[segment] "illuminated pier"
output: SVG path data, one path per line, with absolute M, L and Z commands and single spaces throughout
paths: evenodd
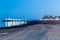
M 8 27 L 18 25 L 25 24 L 26 23 L 26 19 L 13 19 L 9 18 L 2 21 L 5 22 L 5 26 Z

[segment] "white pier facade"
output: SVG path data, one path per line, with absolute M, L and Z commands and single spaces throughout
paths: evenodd
M 28 23 L 26 21 L 26 19 L 13 19 L 9 18 L 2 21 L 5 22 L 5 26 L 7 27 L 14 26 L 24 24 Z

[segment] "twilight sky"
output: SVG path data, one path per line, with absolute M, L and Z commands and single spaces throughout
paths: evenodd
M 1 22 L 3 19 L 11 17 L 12 18 L 19 18 L 32 19 L 38 19 L 44 16 L 45 15 L 54 15 L 52 16 L 58 15 L 59 17 L 60 13 L 60 0 L 0 0 L 0 25 L 2 25 L 2 22 Z

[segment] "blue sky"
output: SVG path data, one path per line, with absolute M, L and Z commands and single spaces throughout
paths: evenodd
M 19 18 L 32 19 L 38 19 L 44 16 L 45 15 L 54 15 L 52 16 L 58 15 L 59 17 L 60 13 L 60 0 L 0 0 L 0 24 L 3 25 L 2 22 L 3 19 L 11 17 L 12 18 Z

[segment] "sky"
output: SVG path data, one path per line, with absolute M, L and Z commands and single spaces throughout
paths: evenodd
M 10 17 L 11 18 L 16 18 L 29 19 L 29 20 L 34 19 L 32 20 L 36 19 L 39 19 L 43 17 L 45 15 L 51 15 L 56 16 L 60 16 L 60 0 L 0 0 L 0 23 L 1 27 L 3 24 L 2 20 Z

